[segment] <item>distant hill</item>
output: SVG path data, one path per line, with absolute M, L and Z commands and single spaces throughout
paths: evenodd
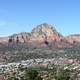
M 57 31 L 54 27 L 55 26 L 50 25 L 46 23 L 44 23 L 39 25 L 38 25 L 34 28 L 32 29 L 31 33 L 25 32 L 23 32 L 16 34 L 11 35 L 7 37 L 0 37 L 0 62 L 11 62 L 23 60 L 35 58 L 43 58 L 64 57 L 73 58 L 77 56 L 78 58 L 80 55 L 80 35 L 78 34 L 72 35 L 65 37 L 67 36 L 64 36 L 58 32 Z
M 56 30 L 53 26 L 46 23 L 44 23 L 39 25 L 38 25 L 34 28 L 33 29 L 31 33 L 25 32 L 23 32 L 16 34 L 11 35 L 11 36 L 0 38 L 0 43 L 3 44 L 9 44 L 13 43 L 11 44 L 17 43 L 15 44 L 20 43 L 35 43 L 33 42 L 38 43 L 39 43 L 38 46 L 39 46 L 41 42 L 41 45 L 47 43 L 54 43 L 58 46 L 60 47 L 64 47 L 68 46 L 66 47 L 70 46 L 69 47 L 73 45 L 70 45 L 78 42 L 80 42 L 80 35 L 74 35 L 66 37 L 61 34 L 58 32 Z
M 80 34 L 73 34 L 75 35 L 70 35 L 65 38 L 69 41 L 69 42 L 73 44 L 78 43 L 80 43 Z

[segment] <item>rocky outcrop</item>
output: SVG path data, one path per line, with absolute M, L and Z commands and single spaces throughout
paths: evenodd
M 66 36 L 67 41 L 73 44 L 78 43 L 80 43 L 80 35 L 78 34 L 73 34 L 75 35 L 71 35 L 67 37 Z
M 44 23 L 42 24 L 38 25 L 34 28 L 32 29 L 31 33 L 24 32 L 16 34 L 6 37 L 0 38 L 0 44 L 7 44 L 22 43 L 38 43 L 38 45 L 43 45 L 44 44 L 48 45 L 49 43 L 53 45 L 62 47 L 67 46 L 71 46 L 71 44 L 73 44 L 77 42 L 80 42 L 80 35 L 73 35 L 66 37 L 63 36 L 58 32 L 56 30 L 53 26 L 46 23 Z
M 37 27 L 32 30 L 31 35 L 32 33 L 32 38 L 39 40 L 46 40 L 44 39 L 49 40 L 51 40 L 56 41 L 54 40 L 59 41 L 61 37 L 62 39 L 63 37 L 63 36 L 57 32 L 55 28 L 53 26 L 46 24 L 48 23 L 44 23 L 37 26 Z
M 9 38 L 8 42 L 11 43 L 25 43 L 29 41 L 31 36 L 31 34 L 30 33 L 22 32 L 22 33 L 11 35 L 13 36 L 9 36 Z
M 10 43 L 20 43 L 33 42 L 37 42 L 35 43 L 39 42 L 52 41 L 60 41 L 64 39 L 64 37 L 56 31 L 56 30 L 53 26 L 46 24 L 48 23 L 44 23 L 39 25 L 38 25 L 34 28 L 33 29 L 31 33 L 22 32 L 22 33 L 12 35 L 7 38 L 7 42 Z M 2 39 L 1 41 L 3 42 Z M 5 38 L 5 40 L 6 40 L 6 39 Z

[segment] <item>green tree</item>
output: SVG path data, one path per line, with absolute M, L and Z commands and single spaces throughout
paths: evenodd
M 20 80 L 18 78 L 14 77 L 10 77 L 6 80 Z
M 25 71 L 25 79 L 28 80 L 41 80 L 43 79 L 39 76 L 37 75 L 39 74 L 36 70 L 28 69 L 26 70 Z
M 65 69 L 60 69 L 57 73 L 55 77 L 56 80 L 70 80 L 71 79 L 70 75 L 71 76 L 70 70 L 67 69 L 63 70 Z

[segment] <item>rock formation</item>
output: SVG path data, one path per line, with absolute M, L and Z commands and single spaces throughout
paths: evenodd
M 17 43 L 15 44 L 20 43 L 35 43 L 33 42 L 37 43 L 42 44 L 40 45 L 44 44 L 48 45 L 48 43 L 55 44 L 57 46 L 62 46 L 62 47 L 66 46 L 70 46 L 70 44 L 73 44 L 79 42 L 80 44 L 80 35 L 73 35 L 66 37 L 63 36 L 58 32 L 56 30 L 53 26 L 46 23 L 44 23 L 39 25 L 38 25 L 34 28 L 33 29 L 31 32 L 31 33 L 24 32 L 16 34 L 6 37 L 1 37 L 0 39 L 0 43 L 3 44 L 12 44 Z

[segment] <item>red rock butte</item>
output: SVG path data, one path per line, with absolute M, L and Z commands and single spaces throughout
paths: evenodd
M 46 23 L 44 23 L 39 25 L 38 25 L 34 28 L 32 29 L 31 33 L 25 32 L 20 33 L 11 35 L 12 36 L 4 37 L 0 37 L 0 43 L 2 44 L 17 43 L 29 43 L 34 42 L 38 43 L 51 42 L 56 42 L 54 43 L 58 42 L 60 44 L 61 43 L 70 44 L 68 43 L 72 44 L 80 42 L 80 35 L 77 34 L 75 35 L 68 36 L 66 37 L 62 35 L 58 32 L 56 30 L 53 26 Z

